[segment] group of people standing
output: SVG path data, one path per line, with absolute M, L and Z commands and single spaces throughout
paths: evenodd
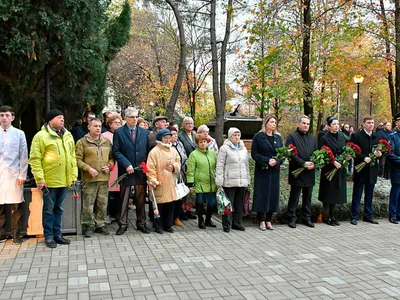
M 178 133 L 178 126 L 170 124 L 165 116 L 158 116 L 153 121 L 153 131 L 149 130 L 145 121 L 139 118 L 139 112 L 134 108 L 126 108 L 124 119 L 117 113 L 105 113 L 103 123 L 92 113 L 85 114 L 83 122 L 74 127 L 71 134 L 64 126 L 64 114 L 55 108 L 46 114 L 45 123 L 33 139 L 29 159 L 24 133 L 10 125 L 14 118 L 12 107 L 4 106 L 0 108 L 1 127 L 0 136 L 0 172 L 2 176 L 0 183 L 0 239 L 5 241 L 5 204 L 12 204 L 12 237 L 15 244 L 22 243 L 18 230 L 21 216 L 22 186 L 25 180 L 29 161 L 37 186 L 43 193 L 43 226 L 46 245 L 51 248 L 71 242 L 61 235 L 61 221 L 63 210 L 63 202 L 70 186 L 74 187 L 78 179 L 78 169 L 82 190 L 82 207 L 81 220 L 84 236 L 90 238 L 95 232 L 104 235 L 109 234 L 106 224 L 108 215 L 116 217 L 118 224 L 117 236 L 124 234 L 128 227 L 129 202 L 134 194 L 136 209 L 136 228 L 146 234 L 153 231 L 147 227 L 145 204 L 146 197 L 150 198 L 149 215 L 156 233 L 174 232 L 172 225 L 182 226 L 182 220 L 198 219 L 198 228 L 216 227 L 211 218 L 217 207 L 216 189 L 222 189 L 231 202 L 232 210 L 222 215 L 222 229 L 228 233 L 231 229 L 243 231 L 242 215 L 245 193 L 250 184 L 250 177 L 248 153 L 238 128 L 229 128 L 226 141 L 220 148 L 209 134 L 209 128 L 205 125 L 199 126 L 195 133 L 193 118 L 185 117 L 182 123 L 182 131 Z M 327 118 L 327 131 L 319 136 L 318 142 L 309 131 L 310 119 L 304 115 L 299 118 L 296 130 L 288 135 L 285 145 L 295 145 L 298 153 L 289 161 L 289 183 L 291 187 L 287 209 L 288 225 L 292 228 L 296 227 L 296 209 L 302 193 L 302 221 L 306 226 L 315 227 L 310 218 L 312 190 L 315 183 L 315 166 L 311 159 L 313 152 L 323 146 L 328 146 L 335 157 L 341 154 L 346 143 L 346 137 L 339 129 L 339 121 L 334 117 Z M 254 135 L 250 155 L 255 161 L 253 205 L 252 211 L 256 213 L 260 230 L 273 230 L 272 215 L 280 209 L 280 165 L 284 162 L 276 157 L 278 149 L 284 145 L 282 138 L 276 131 L 278 121 L 274 115 L 268 115 L 264 120 L 261 131 Z M 330 181 L 323 175 L 335 168 L 340 170 L 342 166 L 337 160 L 321 169 L 319 200 L 323 202 L 325 224 L 339 226 L 335 211 L 336 205 L 347 202 L 346 172 L 338 171 Z M 350 224 L 357 225 L 358 213 L 363 190 L 365 194 L 363 221 L 377 224 L 372 215 L 372 198 L 378 172 L 378 163 L 365 168 L 358 173 L 354 172 L 354 183 Z M 399 211 L 400 179 L 400 113 L 395 118 L 396 130 L 388 136 L 394 150 L 387 157 L 391 170 L 392 190 L 390 200 L 390 221 L 397 224 L 400 219 Z M 357 153 L 354 163 L 371 163 L 370 153 L 378 141 L 378 135 L 374 131 L 374 119 L 366 116 L 363 120 L 363 129 L 352 134 L 349 140 L 361 147 L 361 153 Z M 176 188 L 178 182 L 184 182 L 195 195 L 195 215 L 186 198 L 178 199 Z M 300 167 L 305 169 L 298 177 L 291 173 Z M 376 150 L 374 154 L 379 160 L 383 154 Z
M 369 116 L 362 118 L 362 128 L 348 136 L 340 130 L 339 120 L 335 117 L 328 117 L 325 130 L 318 135 L 318 142 L 309 131 L 310 121 L 309 117 L 304 115 L 299 118 L 296 130 L 288 135 L 286 142 L 286 146 L 292 145 L 296 147 L 298 154 L 292 157 L 289 163 L 288 180 L 291 187 L 287 210 L 288 226 L 296 229 L 296 209 L 298 205 L 300 194 L 302 194 L 302 207 L 303 223 L 309 227 L 315 227 L 311 220 L 311 206 L 312 190 L 315 183 L 315 165 L 311 159 L 313 152 L 325 146 L 330 148 L 335 160 L 331 163 L 325 165 L 321 170 L 318 199 L 322 202 L 324 214 L 323 222 L 332 226 L 340 226 L 336 216 L 336 205 L 347 203 L 347 170 L 343 170 L 342 164 L 335 159 L 344 152 L 345 145 L 349 141 L 357 145 L 361 151 L 355 154 L 354 165 L 365 162 L 367 166 L 359 171 L 353 171 L 353 185 L 352 202 L 350 215 L 351 219 L 350 224 L 358 225 L 359 212 L 362 195 L 364 192 L 364 200 L 363 221 L 374 224 L 379 224 L 373 217 L 372 204 L 373 194 L 379 171 L 379 163 L 371 164 L 373 154 L 378 162 L 384 158 L 380 151 L 373 151 L 381 138 L 385 138 L 381 133 L 374 131 L 374 119 Z M 263 129 L 254 136 L 251 154 L 256 163 L 254 181 L 253 212 L 257 212 L 260 230 L 273 229 L 271 221 L 273 213 L 279 211 L 280 182 L 280 167 L 282 160 L 275 158 L 277 151 L 283 144 L 281 136 L 275 132 L 277 121 L 275 116 L 267 116 L 264 121 Z M 392 186 L 390 197 L 389 221 L 397 225 L 400 220 L 400 113 L 394 117 L 396 129 L 386 136 L 392 146 L 392 151 L 385 157 L 388 161 Z M 334 169 L 338 170 L 332 178 L 328 179 L 325 175 Z M 299 168 L 305 168 L 297 177 L 292 173 Z M 352 160 L 352 156 L 347 159 Z

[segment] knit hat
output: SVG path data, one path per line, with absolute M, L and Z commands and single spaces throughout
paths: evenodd
M 60 111 L 56 109 L 51 109 L 53 110 L 48 111 L 46 114 L 45 120 L 47 124 L 50 121 L 54 118 L 60 115 L 62 115 L 64 114 Z
M 232 138 L 231 137 L 234 133 L 239 132 L 241 135 L 241 131 L 237 128 L 235 127 L 231 127 L 228 131 L 228 138 Z
M 161 138 L 167 135 L 171 135 L 171 134 L 170 130 L 166 129 L 161 129 L 161 130 L 157 132 L 156 137 L 157 140 L 160 141 L 163 139 Z

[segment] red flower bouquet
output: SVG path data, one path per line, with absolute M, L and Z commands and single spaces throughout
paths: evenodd
M 377 158 L 374 153 L 376 152 L 374 151 L 379 151 L 383 154 L 390 154 L 391 152 L 391 147 L 389 143 L 385 140 L 384 139 L 380 139 L 378 142 L 378 144 L 372 148 L 372 152 L 367 156 L 371 158 L 371 162 L 369 163 L 370 167 L 374 166 L 377 160 Z M 358 173 L 366 166 L 366 162 L 365 161 L 359 164 L 354 167 L 357 173 Z
M 273 158 L 280 159 L 283 161 L 287 160 L 290 161 L 290 159 L 294 156 L 298 156 L 298 151 L 296 147 L 292 144 L 289 144 L 286 148 L 286 146 L 281 147 L 276 150 L 277 152 L 276 156 L 273 156 Z
M 130 174 L 127 173 L 125 173 L 120 176 L 111 184 L 111 188 L 116 186 L 117 185 L 125 178 Z M 139 166 L 134 168 L 134 170 L 140 170 L 144 173 L 147 173 L 148 169 L 148 168 L 145 162 L 142 162 Z
M 342 165 L 341 170 L 342 170 L 346 171 L 348 167 L 350 158 L 355 158 L 356 154 L 361 152 L 361 150 L 359 146 L 351 142 L 348 142 L 344 147 L 342 153 L 336 157 L 336 161 Z M 327 179 L 331 181 L 339 169 L 335 168 L 334 169 L 325 174 Z
M 330 148 L 326 146 L 321 146 L 323 147 L 319 150 L 314 151 L 310 158 L 310 161 L 314 163 L 315 167 L 315 169 L 320 169 L 324 167 L 326 165 L 335 161 L 335 158 Z M 305 166 L 297 169 L 292 172 L 292 175 L 296 178 L 305 170 Z

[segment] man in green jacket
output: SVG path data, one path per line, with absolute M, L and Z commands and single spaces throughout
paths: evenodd
M 87 239 L 93 235 L 94 231 L 107 236 L 109 233 L 105 226 L 107 210 L 108 194 L 108 184 L 110 168 L 113 168 L 114 162 L 112 158 L 112 145 L 110 141 L 101 135 L 102 125 L 100 119 L 94 118 L 89 121 L 88 125 L 89 133 L 79 140 L 76 145 L 76 155 L 78 167 L 81 170 L 83 186 L 82 195 L 82 214 L 81 219 L 84 235 Z
M 64 128 L 64 117 L 62 112 L 56 109 L 52 109 L 46 115 L 46 122 L 38 133 L 34 136 L 31 147 L 29 163 L 36 182 L 37 188 L 43 191 L 43 226 L 46 246 L 50 248 L 56 248 L 57 244 L 69 244 L 70 240 L 63 238 L 61 232 L 61 222 L 63 210 L 63 202 L 66 196 L 68 189 L 77 179 L 77 169 L 75 153 L 75 145 L 71 133 Z

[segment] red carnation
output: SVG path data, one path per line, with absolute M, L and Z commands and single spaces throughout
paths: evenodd
M 109 166 L 109 170 L 112 171 L 114 170 L 114 164 L 110 163 Z
M 210 143 L 211 142 L 211 138 L 209 137 L 207 137 L 207 143 Z
M 148 169 L 148 168 L 145 162 L 142 162 L 139 167 L 142 169 L 143 173 L 147 173 Z

